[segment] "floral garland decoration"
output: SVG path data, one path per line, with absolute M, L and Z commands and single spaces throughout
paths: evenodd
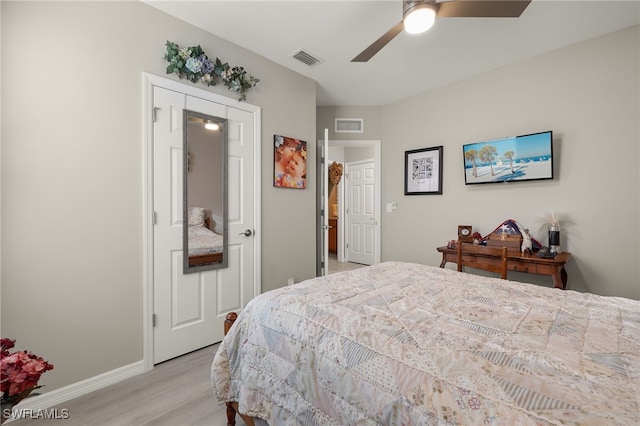
M 246 100 L 246 91 L 255 86 L 259 80 L 246 72 L 243 67 L 236 66 L 232 67 L 227 63 L 222 63 L 219 58 L 211 61 L 200 46 L 188 47 L 182 47 L 170 41 L 167 41 L 165 58 L 169 63 L 166 70 L 167 74 L 176 73 L 181 79 L 185 78 L 194 83 L 201 81 L 208 86 L 213 86 L 217 84 L 217 80 L 221 79 L 223 83 L 230 90 L 239 94 L 239 100 L 242 101 Z

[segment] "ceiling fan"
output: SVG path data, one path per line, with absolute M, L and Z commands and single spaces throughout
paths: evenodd
M 531 0 L 444 0 L 440 1 L 432 0 L 403 0 L 403 19 L 353 59 L 350 62 L 367 62 L 403 30 L 415 34 L 425 31 L 433 25 L 435 18 L 452 17 L 519 17 L 527 7 Z

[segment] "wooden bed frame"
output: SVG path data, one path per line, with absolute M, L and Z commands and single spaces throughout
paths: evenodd
M 221 251 L 217 253 L 198 255 L 189 256 L 189 267 L 199 266 L 214 263 L 221 263 L 223 259 L 223 255 Z

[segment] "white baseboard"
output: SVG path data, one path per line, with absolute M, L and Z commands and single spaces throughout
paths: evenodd
M 35 411 L 47 409 L 70 400 L 129 378 L 135 376 L 144 372 L 143 361 L 139 361 L 134 363 L 115 369 L 82 381 L 35 396 L 24 399 L 21 403 L 15 406 L 13 410 L 31 410 Z

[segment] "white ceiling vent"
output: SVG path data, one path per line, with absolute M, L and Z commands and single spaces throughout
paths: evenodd
M 335 133 L 363 133 L 363 119 L 359 118 L 335 118 Z
M 324 60 L 317 58 L 311 54 L 301 49 L 292 55 L 293 58 L 301 62 L 310 67 L 313 67 L 319 64 L 324 62 Z

